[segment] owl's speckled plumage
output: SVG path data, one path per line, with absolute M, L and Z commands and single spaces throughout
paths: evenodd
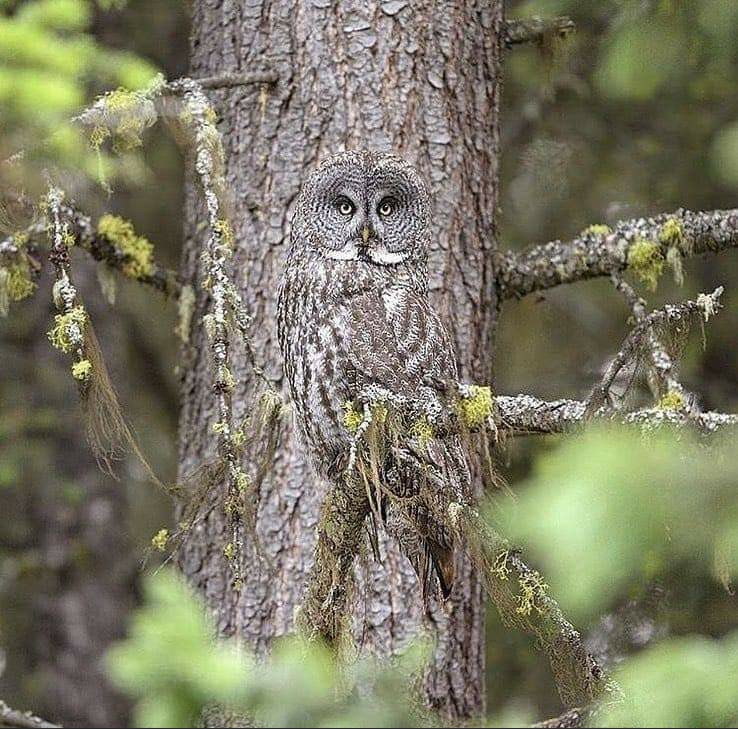
M 417 170 L 395 155 L 361 151 L 341 153 L 323 162 L 302 187 L 293 221 L 291 246 L 281 285 L 278 313 L 279 338 L 297 420 L 319 474 L 333 481 L 341 479 L 353 438 L 343 422 L 344 406 L 371 385 L 378 386 L 396 395 L 412 399 L 436 397 L 433 382 L 457 382 L 457 366 L 450 338 L 427 298 L 427 257 L 431 227 L 430 198 Z M 449 534 L 422 506 L 413 526 L 390 508 L 386 526 L 398 539 L 426 587 L 430 562 L 436 567 L 443 592 L 448 591 L 453 574 L 453 543 Z M 432 439 L 425 454 L 445 477 L 444 485 L 458 499 L 466 489 L 469 470 L 457 441 Z M 423 464 L 387 463 L 384 472 L 388 488 L 402 496 L 418 493 Z

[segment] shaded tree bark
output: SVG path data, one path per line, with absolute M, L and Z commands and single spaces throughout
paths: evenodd
M 203 77 L 269 67 L 280 75 L 277 86 L 233 88 L 210 92 L 221 117 L 233 203 L 236 281 L 253 317 L 253 345 L 268 375 L 282 383 L 275 322 L 277 284 L 286 251 L 293 203 L 306 173 L 322 158 L 344 148 L 392 149 L 417 165 L 434 194 L 436 231 L 431 256 L 431 293 L 454 338 L 464 380 L 488 383 L 498 305 L 495 272 L 501 17 L 502 0 L 415 2 L 256 0 L 196 0 L 193 5 L 191 76 Z M 247 554 L 244 590 L 233 591 L 221 550 L 230 537 L 222 508 L 211 509 L 187 539 L 180 556 L 181 569 L 206 598 L 224 635 L 237 635 L 263 653 L 274 638 L 293 630 L 293 612 L 301 601 L 312 556 L 324 486 L 315 479 L 289 422 L 284 428 L 276 460 L 261 489 L 257 532 L 270 564 Z M 469 717 L 484 711 L 484 607 L 480 580 L 467 562 L 459 558 L 460 585 L 446 610 L 434 606 L 428 619 L 438 634 L 438 645 L 426 681 L 427 702 L 451 718 Z M 401 650 L 423 625 L 418 585 L 412 569 L 392 542 L 382 539 L 380 564 L 368 556 L 357 565 L 355 636 L 362 646 L 383 656 Z M 214 456 L 212 425 L 215 420 L 209 368 L 209 350 L 196 313 L 196 327 L 183 358 L 183 408 L 180 426 L 180 472 L 186 474 Z M 183 262 L 183 279 L 196 281 L 204 238 L 197 194 L 191 188 L 187 204 L 187 234 Z M 233 369 L 242 384 L 234 396 L 236 416 L 249 415 L 258 386 L 244 351 L 234 344 Z M 246 457 L 251 472 L 261 444 L 252 443 Z M 201 316 L 205 303 L 201 295 L 197 310 Z

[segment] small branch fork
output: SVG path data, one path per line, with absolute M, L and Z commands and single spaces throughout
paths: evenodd
M 706 212 L 692 212 L 680 209 L 673 213 L 619 222 L 612 231 L 603 233 L 589 228 L 569 242 L 556 241 L 532 247 L 521 252 L 507 251 L 499 256 L 497 278 L 501 299 L 514 299 L 562 285 L 623 272 L 629 268 L 629 252 L 636 241 L 647 240 L 658 244 L 660 252 L 665 260 L 673 242 L 663 237 L 664 226 L 672 220 L 679 224 L 682 238 L 689 244 L 680 247 L 680 255 L 686 257 L 719 252 L 738 247 L 738 209 Z
M 51 723 L 30 713 L 12 709 L 4 701 L 0 701 L 0 727 L 9 727 L 21 729 L 56 729 L 59 725 Z

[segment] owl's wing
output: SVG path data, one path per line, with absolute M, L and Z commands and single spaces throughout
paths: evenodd
M 349 311 L 351 341 L 349 358 L 356 381 L 357 393 L 367 386 L 377 385 L 398 395 L 410 398 L 417 395 L 419 388 L 428 388 L 429 383 L 457 381 L 458 373 L 453 347 L 444 326 L 425 298 L 411 289 L 394 287 L 381 292 L 367 292 L 353 298 Z M 389 506 L 387 526 L 397 538 L 416 570 L 425 596 L 429 582 L 431 565 L 435 569 L 443 595 L 448 596 L 453 581 L 454 569 L 453 539 L 446 527 L 433 517 L 433 509 L 429 506 L 418 505 L 410 516 Z M 421 452 L 406 452 L 406 461 L 393 463 L 385 472 L 389 487 L 400 497 L 420 492 L 421 483 L 427 483 L 428 466 L 438 473 L 447 497 L 453 500 L 460 499 L 466 490 L 469 478 L 466 460 L 456 438 L 442 440 L 433 438 Z
M 423 295 L 407 287 L 390 287 L 383 292 L 371 291 L 352 297 L 348 310 L 350 334 L 349 360 L 359 390 L 370 385 L 378 385 L 398 395 L 412 397 L 419 387 L 434 381 L 456 381 L 457 369 L 453 347 L 444 326 Z

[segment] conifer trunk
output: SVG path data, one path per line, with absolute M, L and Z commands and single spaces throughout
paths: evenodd
M 192 21 L 191 76 L 271 68 L 281 78 L 275 88 L 247 86 L 211 92 L 225 140 L 236 244 L 236 280 L 253 318 L 252 337 L 257 356 L 269 375 L 283 384 L 276 335 L 275 317 L 277 286 L 287 248 L 291 212 L 301 183 L 319 160 L 344 148 L 392 149 L 417 165 L 431 187 L 435 206 L 435 231 L 430 263 L 432 295 L 454 338 L 464 380 L 489 383 L 497 306 L 493 269 L 497 242 L 495 221 L 498 187 L 498 128 L 502 0 L 329 1 L 325 0 L 194 0 Z M 244 590 L 233 591 L 221 549 L 228 540 L 225 516 L 218 507 L 192 532 L 183 550 L 180 565 L 188 578 L 206 597 L 224 634 L 237 635 L 260 652 L 266 650 L 273 638 L 292 631 L 294 610 L 300 603 L 312 557 L 316 526 L 324 487 L 315 478 L 288 421 L 284 427 L 275 463 L 261 491 L 257 534 L 272 563 L 268 566 L 248 557 Z M 430 619 L 438 632 L 438 646 L 426 683 L 427 701 L 452 720 L 476 715 L 484 709 L 484 603 L 479 579 L 465 562 L 458 565 L 462 583 L 447 612 L 435 608 Z M 381 565 L 367 555 L 357 560 L 356 637 L 362 646 L 383 656 L 402 649 L 423 624 L 418 586 L 412 569 L 392 543 L 383 542 Z M 185 474 L 214 455 L 213 410 L 208 346 L 198 325 L 183 356 L 183 405 L 180 441 L 180 471 Z M 205 234 L 196 190 L 189 190 L 183 274 L 196 281 Z M 243 385 L 234 398 L 236 415 L 248 415 L 257 385 L 244 351 L 235 345 L 232 368 Z M 260 445 L 253 444 L 249 455 L 253 458 Z

